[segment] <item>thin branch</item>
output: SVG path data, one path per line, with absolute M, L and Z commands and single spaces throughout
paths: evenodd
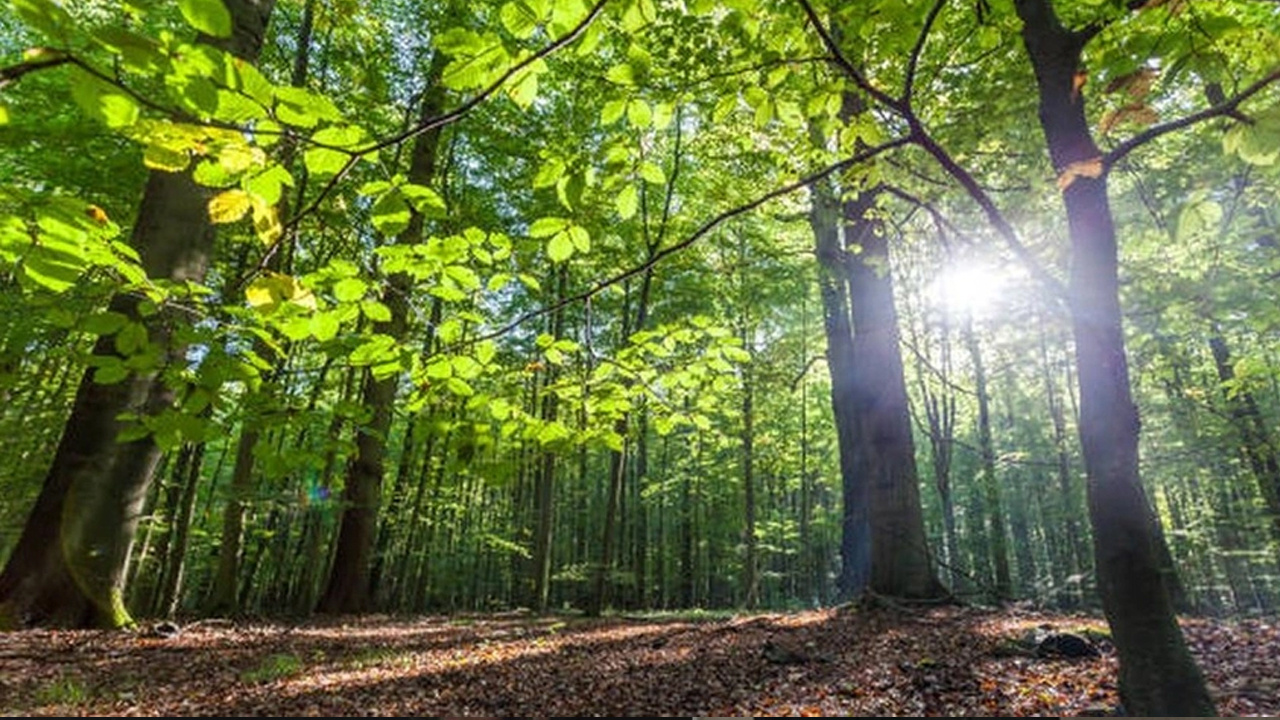
M 59 66 L 71 62 L 71 57 L 64 54 L 59 54 L 52 57 L 28 61 L 0 68 L 0 90 L 29 73 Z
M 901 114 L 905 108 L 896 100 L 870 83 L 866 76 L 846 57 L 828 28 L 823 23 L 809 0 L 798 0 L 810 22 L 831 54 L 833 62 L 845 72 L 855 83 L 862 90 L 878 103 Z
M 908 203 L 926 211 L 937 226 L 945 228 L 958 238 L 971 245 L 978 244 L 968 234 L 953 222 L 932 203 L 896 186 L 887 184 L 882 186 L 885 191 Z
M 1021 242 L 1016 231 L 972 175 L 955 161 L 920 125 L 913 115 L 910 119 L 913 130 L 911 138 L 935 159 L 944 170 L 959 183 L 983 211 L 990 223 L 1002 237 L 1013 252 L 1026 266 L 1033 276 L 1042 281 L 1053 294 L 1062 299 L 1068 298 L 1065 284 L 1047 271 L 1035 256 Z
M 808 64 L 831 62 L 828 55 L 794 58 L 781 58 L 738 68 L 714 72 L 695 78 L 686 81 L 679 86 L 683 89 L 689 89 L 713 81 L 782 66 L 802 66 Z
M 919 62 L 923 49 L 934 23 L 948 0 L 935 0 L 934 5 L 930 8 L 921 31 L 911 52 L 905 79 L 901 101 L 904 106 L 910 107 L 914 90 L 914 84 Z
M 536 310 L 526 312 L 494 330 L 477 336 L 464 343 L 468 344 L 501 337 L 524 323 L 553 312 L 568 305 L 588 300 L 606 289 L 646 272 L 667 258 L 692 245 L 722 223 L 751 211 L 770 201 L 810 185 L 831 175 L 869 160 L 888 151 L 908 145 L 912 141 L 908 136 L 889 141 L 863 151 L 802 178 L 764 194 L 744 204 L 725 210 L 705 222 L 686 238 L 653 254 L 644 262 L 620 273 L 598 282 L 582 292 L 562 299 Z M 456 350 L 461 344 L 444 350 L 448 352 Z
M 407 141 L 423 134 L 457 121 L 502 88 L 505 83 L 515 75 L 577 39 L 602 11 L 608 0 L 598 0 L 585 17 L 567 33 L 511 67 L 488 86 L 453 110 L 438 116 L 426 119 L 405 130 L 361 148 L 349 151 L 350 156 L 310 202 L 299 210 L 285 225 L 286 231 L 315 211 L 346 177 L 363 156 Z M 258 272 L 263 268 L 259 267 L 254 272 Z
M 1280 68 L 1277 68 L 1239 93 L 1216 105 L 1172 121 L 1152 126 L 1121 143 L 1104 155 L 1102 159 L 1104 171 L 1108 171 L 1120 160 L 1134 150 L 1164 135 L 1216 117 L 1228 116 L 1236 114 L 1240 105 L 1269 86 L 1280 80 Z

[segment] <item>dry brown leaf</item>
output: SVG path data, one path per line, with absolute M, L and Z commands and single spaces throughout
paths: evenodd
M 1103 165 L 1101 155 L 1093 158 L 1072 163 L 1060 172 L 1057 179 L 1057 185 L 1060 191 L 1065 191 L 1078 177 L 1097 178 L 1103 174 Z

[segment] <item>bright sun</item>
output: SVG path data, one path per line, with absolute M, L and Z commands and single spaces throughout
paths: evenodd
M 966 316 L 979 317 L 991 314 L 1000 298 L 1008 289 L 1008 276 L 1003 270 L 989 263 L 977 260 L 961 260 L 947 266 L 934 278 L 929 287 L 929 296 L 932 304 L 952 317 L 962 318 Z

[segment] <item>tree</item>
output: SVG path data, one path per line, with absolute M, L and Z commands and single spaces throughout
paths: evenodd
M 124 573 L 140 510 L 160 458 L 161 449 L 152 435 L 121 441 L 120 434 L 127 426 L 120 416 L 153 417 L 172 407 L 177 396 L 169 378 L 156 366 L 111 384 L 96 382 L 92 368 L 86 371 L 41 491 L 20 538 L 0 576 L 0 603 L 6 625 L 35 622 L 71 626 L 121 627 L 133 622 L 123 604 Z M 194 182 L 191 172 L 154 171 L 149 176 L 132 233 L 132 244 L 148 277 L 176 282 L 201 282 L 209 266 L 215 230 L 208 211 L 209 193 Z M 263 43 L 274 0 L 231 0 L 215 22 L 197 15 L 197 26 L 221 36 L 202 35 L 201 41 L 252 63 Z M 185 322 L 180 310 L 150 311 L 138 296 L 118 294 L 109 307 L 163 354 L 170 366 L 181 361 L 183 348 L 172 343 L 176 327 Z M 120 357 L 120 339 L 103 336 L 94 348 L 97 358 Z
M 332 613 L 352 613 L 368 610 L 372 596 L 369 582 L 382 489 L 385 458 L 400 377 L 398 372 L 387 372 L 371 368 L 365 371 L 360 403 L 373 412 L 369 424 L 357 429 L 355 455 L 349 462 L 343 488 L 343 509 L 335 553 L 325 589 L 317 606 L 318 611 Z M 431 129 L 414 139 L 406 185 L 400 192 L 415 198 L 414 207 L 409 209 L 404 200 L 399 203 L 410 211 L 409 221 L 396 239 L 397 246 L 410 248 L 423 242 L 425 233 L 424 210 L 439 210 L 444 202 L 428 187 L 435 179 L 440 131 Z M 381 298 L 382 304 L 389 308 L 390 317 L 375 324 L 374 331 L 401 343 L 407 336 L 409 307 L 413 278 L 408 272 L 392 273 Z M 445 64 L 444 55 L 438 51 L 426 76 L 426 86 L 419 110 L 420 122 L 427 122 L 443 114 L 446 93 L 439 80 Z
M 1212 715 L 1216 713 L 1200 673 L 1186 647 L 1161 573 L 1154 516 L 1138 476 L 1138 411 L 1132 400 L 1119 303 L 1117 237 L 1111 214 L 1102 157 L 1086 121 L 1079 73 L 1084 46 L 1099 29 L 1071 30 L 1063 26 L 1049 0 L 1020 0 L 1015 6 L 1023 24 L 1023 39 L 1038 83 L 1040 120 L 1054 166 L 1060 174 L 1073 254 L 1069 292 L 1080 394 L 1080 435 L 1088 478 L 1088 494 L 1100 594 L 1121 658 L 1121 692 L 1128 711 L 1142 715 Z M 1097 163 L 1099 172 L 1087 170 Z

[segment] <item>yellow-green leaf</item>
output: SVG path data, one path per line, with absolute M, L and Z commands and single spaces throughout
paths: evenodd
M 250 210 L 252 203 L 251 196 L 243 190 L 237 189 L 231 189 L 220 193 L 211 198 L 208 204 L 208 208 L 210 219 L 214 224 L 221 224 L 234 222 L 242 218 Z
M 230 14 L 222 0 L 178 0 L 179 9 L 186 21 L 197 30 L 213 37 L 222 38 L 229 38 L 232 33 L 232 22 Z

